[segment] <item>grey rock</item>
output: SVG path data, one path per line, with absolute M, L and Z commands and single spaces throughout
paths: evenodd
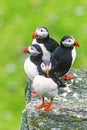
M 77 77 L 69 81 L 64 81 L 64 80 L 62 77 L 61 79 L 66 85 L 66 87 L 64 88 L 59 89 L 59 93 L 57 97 L 54 98 L 53 102 L 53 106 L 52 110 L 48 112 L 43 109 L 38 110 L 36 109 L 35 108 L 36 105 L 41 103 L 41 97 L 39 97 L 33 98 L 31 94 L 29 93 L 31 92 L 30 88 L 29 83 L 27 84 L 26 95 L 26 106 L 23 112 L 21 122 L 21 130 L 87 130 L 87 72 L 86 70 L 82 71 L 84 70 L 71 69 L 69 72 L 69 74 L 75 75 Z M 48 100 L 50 99 L 46 99 L 46 102 L 50 101 Z

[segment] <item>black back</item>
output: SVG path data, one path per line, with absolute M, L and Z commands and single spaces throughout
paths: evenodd
M 72 62 L 72 56 L 71 51 L 72 53 L 72 48 L 60 47 L 62 46 L 58 47 L 57 47 L 52 54 L 51 61 L 52 65 L 52 69 L 50 73 L 51 76 L 52 74 L 58 76 L 56 77 L 61 77 L 62 76 L 68 72 L 71 66 Z
M 38 39 L 37 37 L 36 41 L 41 44 L 45 44 L 44 45 L 48 51 L 53 52 L 55 48 L 57 48 L 59 46 L 58 41 L 57 43 L 54 39 L 50 38 L 49 39 L 49 35 L 48 37 L 42 39 Z

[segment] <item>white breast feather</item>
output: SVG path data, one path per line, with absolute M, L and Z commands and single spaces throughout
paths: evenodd
M 53 97 L 57 95 L 58 93 L 58 87 L 56 83 L 50 78 L 47 78 L 43 76 L 39 75 L 38 75 L 34 78 L 32 87 L 34 87 L 36 89 L 40 96 L 51 97 Z
M 36 39 L 34 39 L 32 43 L 32 46 L 34 44 L 38 44 L 41 48 L 43 52 L 42 60 L 44 61 L 45 60 L 50 60 L 51 54 L 52 53 L 48 51 L 45 47 L 43 43 L 37 43 Z
M 76 58 L 76 53 L 75 46 L 72 50 L 72 59 L 73 57 L 72 64 L 73 64 Z
M 32 46 L 34 44 L 38 44 L 35 38 L 32 42 Z
M 43 51 L 43 55 L 42 59 L 43 61 L 46 60 L 50 60 L 51 54 L 52 53 L 48 51 L 43 44 L 40 44 L 40 48 L 41 47 Z
M 30 58 L 27 58 L 24 63 L 24 70 L 29 79 L 33 80 L 34 78 L 38 73 L 37 68 L 37 66 L 30 61 Z

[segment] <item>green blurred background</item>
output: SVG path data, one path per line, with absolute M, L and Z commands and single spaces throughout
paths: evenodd
M 83 69 L 87 69 L 87 0 L 80 0 L 76 1 L 76 0 L 71 1 L 67 0 L 66 1 L 54 0 L 56 1 L 50 0 L 0 0 L 0 60 L 1 58 L 0 67 L 0 130 L 19 130 L 20 128 L 20 120 L 22 112 L 25 106 L 25 99 L 24 92 L 27 78 L 24 72 L 23 66 L 25 58 L 29 55 L 25 56 L 23 53 L 23 48 L 27 46 L 32 43 L 32 39 L 31 36 L 32 34 L 35 30 L 37 26 L 39 26 L 43 25 L 47 27 L 49 31 L 51 37 L 58 41 L 62 38 L 61 37 L 67 34 L 73 35 L 80 45 L 80 48 L 77 48 L 77 58 L 73 66 L 75 68 Z

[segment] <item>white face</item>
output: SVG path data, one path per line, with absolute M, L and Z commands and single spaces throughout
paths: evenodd
M 67 39 L 63 41 L 62 40 L 62 44 L 66 47 L 70 47 L 74 46 L 75 42 L 74 38 L 70 39 L 72 38 L 69 38 Z
M 44 73 L 46 73 L 47 68 L 50 72 L 52 65 L 51 67 L 51 63 L 47 64 L 46 65 L 43 61 L 41 64 L 41 68 Z
M 37 37 L 43 39 L 41 38 L 46 38 L 48 35 L 48 31 L 43 27 L 39 27 L 41 28 L 37 28 L 35 32 L 37 36 Z
M 29 46 L 28 49 L 29 53 L 34 56 L 36 56 L 41 53 L 42 52 L 40 52 L 33 46 Z

